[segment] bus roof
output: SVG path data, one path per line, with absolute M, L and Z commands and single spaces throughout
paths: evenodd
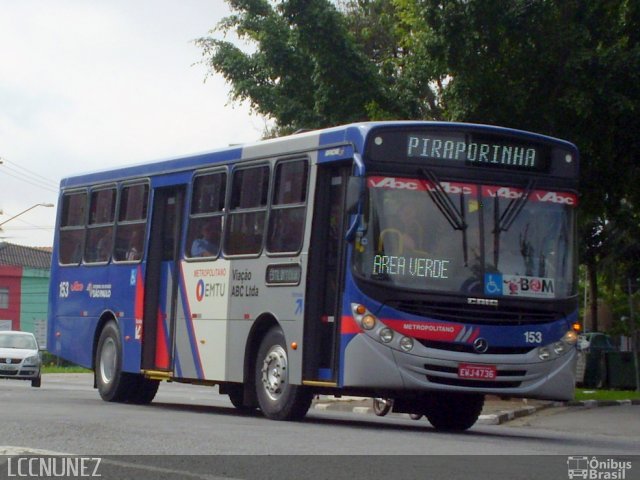
M 362 153 L 365 140 L 371 130 L 382 127 L 391 128 L 407 127 L 460 128 L 520 136 L 526 139 L 555 143 L 577 153 L 577 148 L 570 142 L 539 134 L 509 128 L 480 124 L 428 121 L 402 121 L 361 122 L 317 130 L 307 131 L 286 136 L 239 145 L 233 145 L 206 152 L 174 157 L 70 176 L 61 180 L 60 189 L 66 189 L 100 183 L 105 183 L 143 177 L 149 177 L 191 170 L 235 161 L 265 158 L 281 155 L 288 155 L 312 150 L 332 148 L 342 145 L 351 145 L 354 150 L 348 151 L 350 156 L 353 151 Z M 340 160 L 334 156 L 333 160 Z

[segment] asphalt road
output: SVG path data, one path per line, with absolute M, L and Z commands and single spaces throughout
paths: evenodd
M 425 469 L 435 474 L 428 478 L 472 478 L 495 478 L 496 468 L 508 478 L 566 478 L 568 456 L 596 456 L 600 458 L 630 458 L 635 467 L 626 472 L 625 480 L 640 474 L 640 406 L 633 405 L 590 409 L 574 407 L 546 409 L 537 414 L 500 425 L 477 425 L 464 434 L 437 433 L 426 420 L 414 421 L 402 416 L 390 415 L 386 417 L 328 410 L 311 410 L 304 422 L 277 422 L 237 412 L 227 398 L 212 388 L 163 383 L 154 402 L 147 406 L 105 403 L 92 387 L 91 375 L 44 375 L 41 389 L 31 388 L 28 382 L 0 381 L 0 455 L 42 455 L 48 452 L 104 457 L 103 468 L 115 469 L 118 476 L 106 478 L 179 478 L 359 478 L 358 472 L 367 474 L 368 478 L 425 478 Z M 9 471 L 7 462 L 0 470 L 0 478 Z M 202 457 L 184 457 L 180 455 L 198 455 Z

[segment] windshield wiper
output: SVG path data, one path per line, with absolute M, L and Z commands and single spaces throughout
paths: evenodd
M 466 230 L 467 226 L 465 222 L 464 207 L 458 210 L 441 185 L 439 180 L 433 171 L 423 167 L 421 170 L 424 175 L 433 185 L 434 189 L 427 189 L 428 193 L 447 221 L 456 230 Z
M 499 232 L 508 231 L 517 217 L 524 207 L 528 200 L 531 193 L 535 187 L 536 183 L 535 179 L 530 179 L 522 195 L 510 201 L 503 213 L 500 217 L 498 222 L 497 229 Z
M 463 195 L 460 195 L 460 208 L 458 209 L 443 188 L 438 178 L 434 172 L 427 168 L 422 168 L 421 171 L 426 178 L 432 183 L 433 189 L 428 188 L 427 191 L 431 199 L 454 230 L 460 230 L 462 233 L 464 264 L 466 267 L 468 263 L 468 252 L 467 229 L 465 206 Z
M 522 195 L 516 198 L 511 200 L 501 215 L 499 212 L 499 199 L 497 195 L 494 199 L 494 227 L 493 231 L 494 237 L 494 266 L 498 267 L 500 244 L 500 234 L 509 230 L 516 219 L 519 215 L 526 204 L 536 184 L 535 179 L 530 179 Z

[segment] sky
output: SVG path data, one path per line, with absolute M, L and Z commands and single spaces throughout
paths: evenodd
M 41 206 L 22 212 L 37 204 L 57 204 L 57 189 L 61 178 L 80 173 L 216 149 L 232 144 L 251 142 L 260 139 L 266 120 L 250 114 L 248 106 L 230 102 L 229 87 L 220 75 L 209 75 L 206 66 L 201 64 L 202 53 L 192 40 L 207 35 L 229 11 L 224 0 L 0 0 L 0 162 L 0 240 L 27 246 L 52 246 L 56 208 Z

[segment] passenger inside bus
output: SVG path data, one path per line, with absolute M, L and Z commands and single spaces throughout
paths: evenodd
M 142 238 L 138 230 L 133 230 L 129 242 L 129 246 L 126 255 L 126 261 L 136 261 L 141 258 L 142 250 Z
M 193 241 L 191 248 L 191 257 L 201 257 L 214 256 L 218 253 L 219 246 L 216 241 L 216 230 L 210 222 L 205 222 L 201 228 L 201 236 Z

